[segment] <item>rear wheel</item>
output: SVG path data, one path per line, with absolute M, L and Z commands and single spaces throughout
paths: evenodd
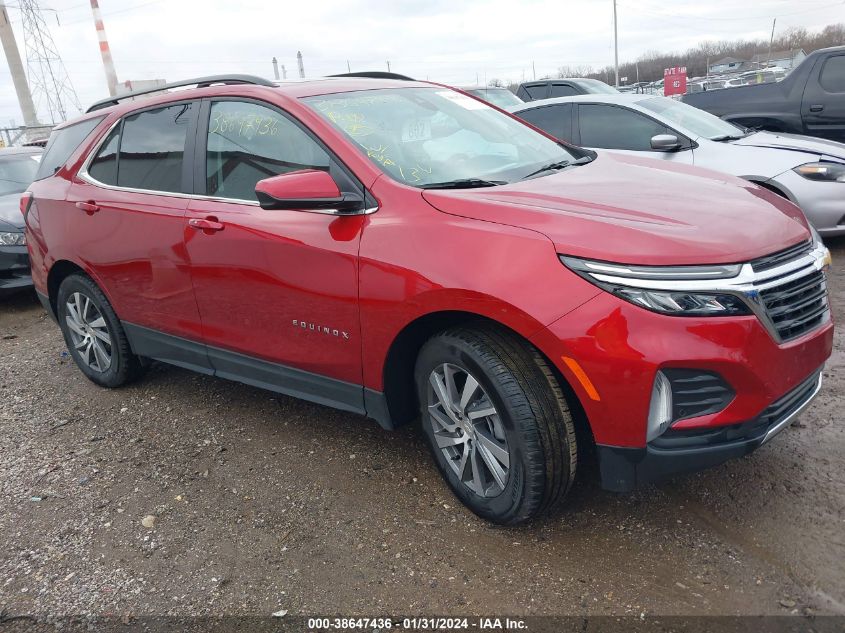
M 68 350 L 79 368 L 90 380 L 103 387 L 117 387 L 136 378 L 142 371 L 141 361 L 132 352 L 127 338 L 118 318 L 104 294 L 89 277 L 75 273 L 62 281 L 57 294 L 57 316 Z
M 514 335 L 498 328 L 482 324 L 475 328 L 455 328 L 437 335 L 425 344 L 417 360 L 415 375 L 422 414 L 422 426 L 438 468 L 457 497 L 476 514 L 496 523 L 515 524 L 525 521 L 551 508 L 565 497 L 575 476 L 577 453 L 574 424 L 560 387 L 548 364 L 534 348 Z

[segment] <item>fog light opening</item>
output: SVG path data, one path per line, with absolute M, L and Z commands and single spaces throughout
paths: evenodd
M 668 429 L 672 419 L 673 404 L 672 401 L 672 391 L 670 383 L 666 376 L 659 370 L 656 374 L 652 390 L 648 419 L 646 441 L 649 442 L 660 436 Z

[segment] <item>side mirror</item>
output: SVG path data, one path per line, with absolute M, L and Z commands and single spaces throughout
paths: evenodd
M 677 136 L 672 134 L 660 134 L 653 136 L 650 140 L 651 149 L 658 151 L 671 152 L 681 148 L 681 143 Z
M 256 183 L 255 192 L 261 208 L 268 210 L 298 210 L 340 215 L 352 215 L 364 211 L 364 201 L 362 197 L 353 193 L 342 194 L 329 172 L 318 170 L 299 170 L 264 179 Z

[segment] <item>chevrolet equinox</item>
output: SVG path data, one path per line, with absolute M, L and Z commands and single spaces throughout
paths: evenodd
M 21 198 L 34 283 L 45 308 L 56 318 L 78 369 L 99 386 L 118 387 L 138 377 L 151 359 L 265 388 L 370 417 L 388 429 L 419 417 L 436 465 L 457 497 L 477 514 L 497 523 L 516 524 L 547 510 L 567 496 L 581 456 L 596 453 L 602 486 L 617 492 L 747 454 L 783 430 L 818 392 L 834 335 L 825 279 L 830 255 L 797 206 L 765 189 L 734 177 L 694 167 L 583 149 L 559 141 L 468 94 L 426 82 L 348 76 L 281 84 L 243 75 L 181 82 L 143 99 L 102 101 L 54 131 L 32 187 Z

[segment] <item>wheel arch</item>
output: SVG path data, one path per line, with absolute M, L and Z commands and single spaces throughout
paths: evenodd
M 61 284 L 69 275 L 80 273 L 90 277 L 86 271 L 79 265 L 69 260 L 57 260 L 50 268 L 47 278 L 48 299 L 54 318 L 58 316 L 57 303 L 58 291 Z
M 397 427 L 413 421 L 419 415 L 419 405 L 414 378 L 414 369 L 420 349 L 431 337 L 448 328 L 479 323 L 489 324 L 501 329 L 537 350 L 553 372 L 572 414 L 580 439 L 587 437 L 592 443 L 592 432 L 583 406 L 578 395 L 547 353 L 519 332 L 501 322 L 478 313 L 456 310 L 442 310 L 421 315 L 409 323 L 397 334 L 388 350 L 383 367 L 384 393 L 387 408 L 392 426 Z
M 788 190 L 772 180 L 761 176 L 742 176 L 742 178 L 768 190 L 796 204 L 797 203 L 793 195 Z

